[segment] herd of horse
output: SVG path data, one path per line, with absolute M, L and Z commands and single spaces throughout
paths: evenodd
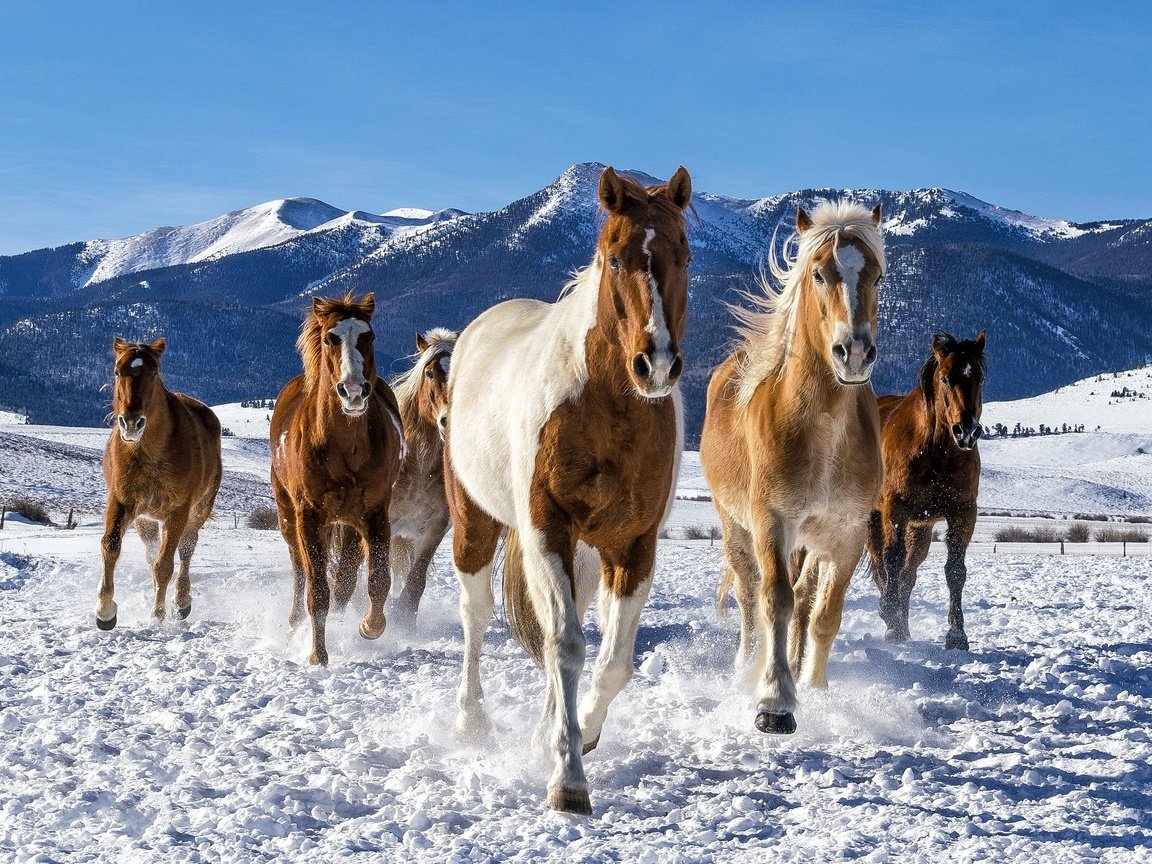
M 546 673 L 546 696 L 534 743 L 553 758 L 547 806 L 580 815 L 592 812 L 582 758 L 599 743 L 609 705 L 631 677 L 639 618 L 652 586 L 657 539 L 672 506 L 683 443 L 682 376 L 691 253 L 687 233 L 692 179 L 682 166 L 667 183 L 648 187 L 606 168 L 597 193 L 605 215 L 592 261 L 575 275 L 555 304 L 520 298 L 497 304 L 458 333 L 438 328 L 417 336 L 416 363 L 390 385 L 375 370 L 372 321 L 375 297 L 314 298 L 297 343 L 305 372 L 282 387 L 270 425 L 271 485 L 294 572 L 290 628 L 311 617 L 312 663 L 326 664 L 325 619 L 348 604 L 366 558 L 369 608 L 358 627 L 363 638 L 378 639 L 386 630 L 385 606 L 395 578 L 403 587 L 391 611 L 404 624 L 415 620 L 432 556 L 451 525 L 465 647 L 456 726 L 461 737 L 483 739 L 490 733 L 480 676 L 482 638 L 494 612 L 493 562 L 504 538 L 504 602 L 513 634 Z M 756 677 L 756 727 L 767 734 L 795 731 L 796 680 L 822 688 L 849 581 L 866 549 L 890 641 L 908 640 L 908 599 L 939 519 L 947 521 L 948 648 L 967 649 L 961 605 L 966 549 L 975 523 L 985 339 L 936 334 L 916 387 L 906 395 L 876 399 L 868 381 L 877 358 L 877 301 L 886 268 L 879 207 L 825 201 L 810 213 L 798 208 L 794 231 L 779 252 L 772 239 L 769 282 L 736 313 L 739 342 L 710 379 L 700 458 L 722 525 L 727 568 L 717 596 L 722 609 L 733 590 L 741 616 L 736 665 Z M 159 374 L 165 342 L 129 343 L 115 339 L 114 431 L 103 460 L 109 492 L 96 625 L 114 628 L 113 575 L 123 533 L 133 522 L 145 544 L 155 586 L 154 618 L 163 619 L 175 553 L 181 554 L 174 612 L 183 619 L 191 609 L 189 562 L 221 481 L 221 424 L 204 404 L 165 389 Z M 602 640 L 588 691 L 578 704 L 576 694 L 586 652 L 582 618 L 597 595 Z

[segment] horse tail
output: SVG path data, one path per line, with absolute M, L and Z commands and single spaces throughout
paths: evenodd
M 505 540 L 504 555 L 503 595 L 508 624 L 513 636 L 538 666 L 543 666 L 544 634 L 530 596 L 527 583 L 527 575 L 524 567 L 523 552 L 516 529 L 510 527 Z

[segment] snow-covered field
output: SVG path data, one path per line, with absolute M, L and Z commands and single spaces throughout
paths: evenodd
M 416 630 L 369 642 L 358 637 L 356 609 L 329 627 L 330 668 L 307 666 L 306 630 L 288 639 L 289 567 L 280 535 L 233 526 L 256 503 L 267 501 L 266 410 L 220 407 L 236 437 L 224 439 L 226 474 L 219 519 L 205 528 L 193 567 L 193 610 L 187 622 L 150 623 L 150 580 L 139 539 L 129 534 L 117 576 L 120 626 L 106 634 L 93 626 L 103 489 L 98 460 L 108 431 L 0 425 L 0 496 L 19 491 L 81 512 L 81 527 L 71 531 L 32 525 L 10 514 L 0 544 L 0 861 L 479 861 L 548 859 L 580 861 L 1142 861 L 1152 847 L 1152 558 L 970 553 L 966 611 L 971 653 L 947 652 L 942 647 L 947 602 L 939 551 L 925 563 L 912 604 L 913 643 L 899 648 L 883 642 L 874 586 L 859 572 L 851 588 L 826 692 L 803 692 L 797 735 L 777 739 L 754 731 L 751 688 L 730 673 L 737 624 L 713 611 L 713 592 L 723 564 L 718 543 L 681 540 L 684 528 L 715 525 L 697 458 L 686 453 L 671 534 L 659 547 L 656 584 L 637 639 L 637 675 L 614 704 L 599 749 L 585 759 L 596 815 L 579 821 L 541 809 L 549 764 L 524 747 L 541 708 L 543 678 L 509 636 L 498 606 L 482 665 L 488 708 L 499 729 L 490 748 L 465 747 L 452 733 L 462 641 L 447 543 L 439 553 Z M 1071 512 L 1093 499 L 1067 478 L 1097 476 L 1080 466 L 1131 458 L 1131 470 L 1100 479 L 1104 502 L 1121 501 L 1128 476 L 1136 490 L 1149 457 L 1124 450 L 1147 431 L 1131 427 L 1097 432 L 1100 449 L 1075 435 L 981 443 L 988 473 L 981 498 L 1004 494 L 1008 509 Z M 1011 497 L 1028 475 L 1035 476 L 1035 501 Z M 587 625 L 590 658 L 599 642 L 593 615 Z

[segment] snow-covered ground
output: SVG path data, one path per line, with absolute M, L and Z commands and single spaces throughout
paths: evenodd
M 129 534 L 117 576 L 120 626 L 106 634 L 93 626 L 104 490 L 98 462 L 108 430 L 0 425 L 0 496 L 19 491 L 82 514 L 76 530 L 40 527 L 10 515 L 0 543 L 0 861 L 469 861 L 554 859 L 581 861 L 1141 861 L 1152 846 L 1152 559 L 970 551 L 966 610 L 971 653 L 943 650 L 947 600 L 939 550 L 926 561 L 911 605 L 914 642 L 900 648 L 883 643 L 874 587 L 861 571 L 851 587 L 826 692 L 802 692 L 798 734 L 778 739 L 754 731 L 751 687 L 730 673 L 737 624 L 715 613 L 713 595 L 723 564 L 719 544 L 681 539 L 684 529 L 717 524 L 696 454 L 686 453 L 669 538 L 659 546 L 656 584 L 638 636 L 636 677 L 613 705 L 600 747 L 586 761 L 596 815 L 577 821 L 541 809 L 549 765 L 524 747 L 541 708 L 543 678 L 509 636 L 500 607 L 487 639 L 482 671 L 497 735 L 489 748 L 462 746 L 452 733 L 462 641 L 447 543 L 437 557 L 416 630 L 369 643 L 358 636 L 356 610 L 329 626 L 330 669 L 307 666 L 307 627 L 291 639 L 286 632 L 290 577 L 286 549 L 279 534 L 233 526 L 254 504 L 267 502 L 267 410 L 218 407 L 235 436 L 224 439 L 226 475 L 218 520 L 206 527 L 193 566 L 193 611 L 187 622 L 150 623 L 150 579 L 137 536 Z M 1142 434 L 1138 421 L 1125 429 L 980 444 L 987 465 L 982 499 L 1002 494 L 1012 509 L 1076 510 L 1089 499 L 1080 487 L 1061 493 L 1070 471 L 1096 477 L 1111 503 L 1127 479 L 1076 467 L 1135 457 L 1133 471 L 1146 470 L 1146 457 L 1124 450 Z M 1003 406 L 987 406 L 986 422 L 1016 422 Z M 600 642 L 592 614 L 588 623 L 589 658 Z M 1017 484 L 1032 474 L 1034 492 Z

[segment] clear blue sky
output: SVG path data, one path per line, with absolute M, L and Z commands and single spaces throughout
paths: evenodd
M 545 185 L 572 162 L 594 160 L 666 176 L 681 162 L 693 173 L 697 189 L 750 198 L 811 186 L 908 188 L 940 185 L 1039 215 L 1079 220 L 1152 216 L 1152 3 L 1021 2 L 905 3 L 657 3 L 215 2 L 0 2 L 0 254 L 193 222 L 274 198 L 311 195 L 343 208 L 379 212 L 399 206 L 493 209 Z

